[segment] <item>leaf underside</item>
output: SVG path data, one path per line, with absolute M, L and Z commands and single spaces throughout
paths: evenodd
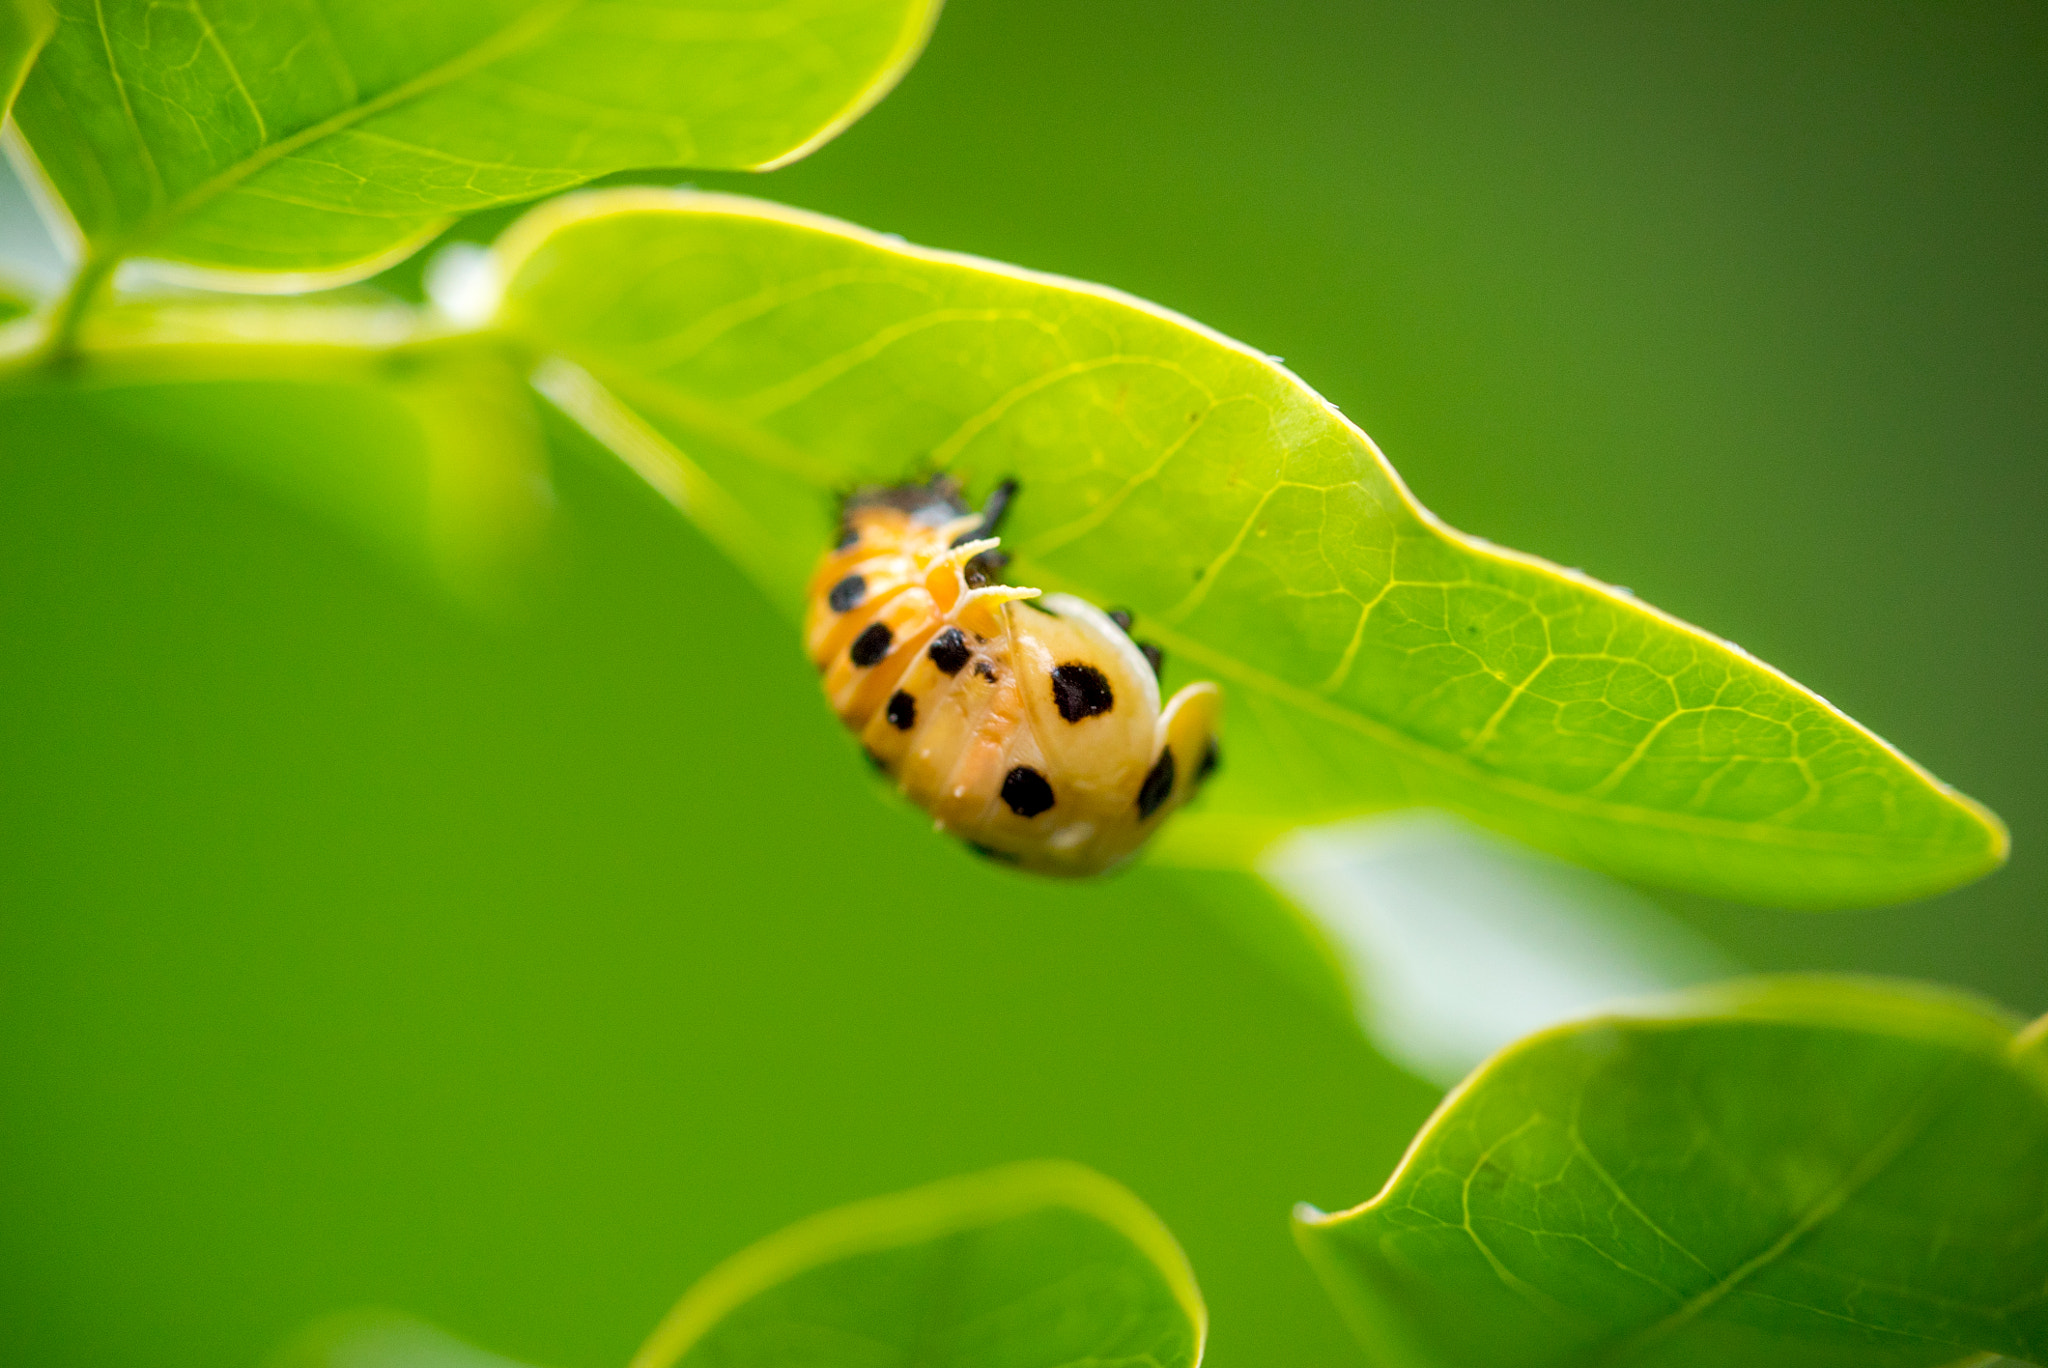
M 1191 1275 L 1172 1237 L 1132 1195 L 1091 1171 L 1066 1163 L 1034 1163 L 995 1170 L 826 1213 L 777 1234 L 721 1265 L 688 1293 L 633 1361 L 632 1368 L 877 1368 L 912 1362 L 926 1368 L 1055 1368 L 1086 1363 L 1126 1364 L 1136 1368 L 1191 1368 L 1200 1361 L 1206 1318 Z
M 1368 438 L 1277 363 L 1176 316 L 1111 291 L 900 244 L 839 223 L 727 196 L 619 190 L 577 196 L 537 210 L 500 243 L 507 289 L 501 325 L 577 368 L 555 394 L 615 447 L 658 452 L 680 503 L 787 605 L 824 540 L 831 496 L 853 484 L 950 471 L 978 492 L 1011 477 L 1023 486 L 1006 531 L 1015 579 L 1133 609 L 1183 677 L 1216 676 L 1228 686 L 1225 777 L 1182 826 L 1216 849 L 1243 832 L 1414 804 L 1439 804 L 1609 873 L 1742 899 L 1805 906 L 1863 905 L 1929 893 L 1981 875 L 2004 857 L 1999 824 L 1813 694 L 1734 648 L 1589 579 L 1447 530 L 1414 501 Z
M 323 7 L 312 0 L 179 0 L 59 0 L 57 30 L 23 90 L 16 115 L 25 137 L 98 258 L 139 256 L 231 273 L 360 274 L 412 249 L 456 214 L 548 193 L 633 167 L 747 168 L 796 156 L 868 107 L 913 59 L 936 11 L 936 0 L 372 0 Z
M 1954 1363 L 1977 1351 L 2040 1360 L 2048 1351 L 2048 1060 L 1999 1014 L 1959 995 L 1850 979 L 1741 983 L 1686 996 L 1664 1010 L 1596 1019 L 1532 1037 L 1498 1056 L 1464 1085 L 1430 1123 L 1382 1194 L 1352 1212 L 1301 1217 L 1297 1237 L 1371 1352 L 1390 1368 L 1913 1368 Z

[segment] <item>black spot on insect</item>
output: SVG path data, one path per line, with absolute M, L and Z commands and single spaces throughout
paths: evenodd
M 1207 743 L 1194 780 L 1198 785 L 1206 781 L 1220 766 L 1220 751 L 1217 743 L 1213 738 Z
M 1020 601 L 1025 606 L 1039 613 L 1055 618 L 1060 617 L 1058 613 L 1045 606 L 1036 599 L 1025 599 Z
M 1172 793 L 1176 776 L 1176 763 L 1170 747 L 1162 750 L 1161 756 L 1144 779 L 1137 796 L 1137 804 L 1141 820 L 1147 819 L 1155 813 Z
M 1055 806 L 1055 796 L 1050 784 L 1042 774 L 1029 766 L 1016 766 L 1005 775 L 1000 795 L 1013 812 L 1022 817 L 1032 818 Z
M 898 690 L 890 696 L 886 706 L 886 716 L 891 725 L 898 729 L 907 731 L 915 724 L 916 716 L 915 700 L 907 691 Z
M 850 574 L 834 584 L 828 594 L 828 602 L 833 611 L 843 613 L 858 605 L 865 599 L 867 591 L 866 581 L 861 574 Z
M 1014 865 L 1020 862 L 1018 856 L 1010 852 L 1001 851 L 969 840 L 966 845 L 969 850 L 981 857 L 995 862 Z
M 1141 641 L 1135 643 L 1149 664 L 1156 679 L 1163 678 L 1164 654 L 1162 649 L 1155 643 Z
M 849 657 L 854 665 L 865 668 L 876 664 L 887 654 L 893 641 L 893 633 L 887 625 L 879 622 L 870 625 L 856 638 L 849 651 Z
M 966 664 L 971 654 L 962 631 L 956 627 L 948 627 L 935 636 L 928 649 L 928 655 L 937 668 L 948 675 L 956 675 Z
M 1130 634 L 1134 621 L 1134 616 L 1128 609 L 1110 609 L 1106 614 L 1126 635 Z
M 984 658 L 977 658 L 974 663 L 973 671 L 977 676 L 990 683 L 995 683 L 998 677 L 997 672 L 989 661 Z
M 844 550 L 856 544 L 860 539 L 860 532 L 850 524 L 842 524 L 834 549 L 839 550 Z
M 1051 673 L 1052 696 L 1060 714 L 1068 723 L 1077 723 L 1085 718 L 1109 712 L 1114 707 L 1114 695 L 1107 680 L 1099 669 L 1085 663 L 1069 662 L 1057 666 Z

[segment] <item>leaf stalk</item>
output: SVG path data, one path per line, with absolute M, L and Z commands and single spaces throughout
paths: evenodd
M 119 253 L 92 253 L 87 256 L 59 299 L 51 315 L 46 334 L 36 360 L 42 366 L 54 369 L 74 364 L 79 356 L 78 337 L 84 320 L 97 300 L 104 292 L 122 258 Z

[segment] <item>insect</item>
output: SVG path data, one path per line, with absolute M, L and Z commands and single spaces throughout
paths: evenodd
M 1182 688 L 1161 710 L 1158 649 L 1132 641 L 1129 615 L 1108 613 L 1080 598 L 996 582 L 1004 563 L 994 532 L 1016 488 L 1012 482 L 996 489 L 980 514 L 968 508 L 956 483 L 941 475 L 924 484 L 860 489 L 844 503 L 838 542 L 824 554 L 811 580 L 804 639 L 831 706 L 902 792 L 932 814 L 937 828 L 958 835 L 982 854 L 1050 875 L 1084 875 L 1108 869 L 1132 855 L 1172 811 L 1186 801 L 1215 766 L 1219 689 L 1207 681 Z

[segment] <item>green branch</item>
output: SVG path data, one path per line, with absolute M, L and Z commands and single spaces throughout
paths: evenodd
M 103 292 L 123 257 L 118 253 L 95 253 L 87 256 L 54 308 L 42 343 L 35 357 L 35 363 L 53 368 L 72 364 L 78 357 L 78 335 L 84 319 Z

